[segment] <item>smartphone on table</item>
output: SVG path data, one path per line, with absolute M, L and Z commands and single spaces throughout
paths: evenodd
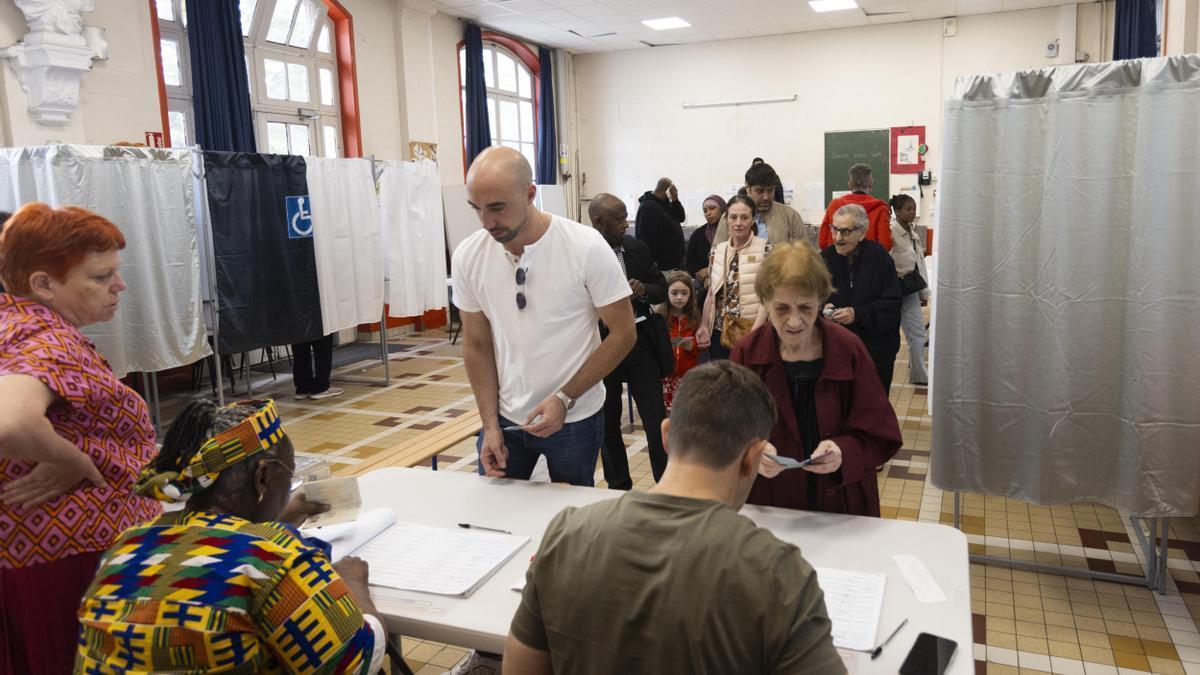
M 942 675 L 946 670 L 956 649 L 957 645 L 954 641 L 931 634 L 922 632 L 917 638 L 913 646 L 899 670 L 902 675 Z

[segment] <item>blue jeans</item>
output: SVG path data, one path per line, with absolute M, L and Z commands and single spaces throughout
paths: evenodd
M 558 432 L 546 438 L 540 438 L 520 430 L 503 432 L 504 442 L 508 452 L 505 474 L 507 478 L 529 479 L 540 455 L 545 455 L 551 481 L 590 487 L 594 487 L 594 476 L 600 449 L 603 443 L 603 411 L 599 411 L 593 415 L 578 421 L 565 424 Z M 517 423 L 500 416 L 499 421 L 501 427 L 514 427 Z M 481 451 L 483 436 L 482 432 L 477 439 L 477 458 Z M 480 459 L 478 473 L 484 474 L 483 464 Z

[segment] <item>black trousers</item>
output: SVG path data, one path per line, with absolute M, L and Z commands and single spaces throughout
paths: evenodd
M 890 387 L 893 379 L 895 360 L 895 355 L 888 357 L 873 357 L 873 362 L 878 375 L 886 394 L 890 394 Z
M 629 471 L 628 460 L 621 432 L 622 420 L 622 382 L 627 383 L 644 426 L 652 472 L 656 482 L 661 478 L 667 463 L 667 456 L 662 441 L 661 424 L 666 415 L 661 379 L 651 349 L 639 339 L 639 343 L 614 371 L 604 378 L 606 397 L 604 408 L 604 445 L 601 453 L 605 478 L 610 489 L 630 490 L 633 484 Z
M 297 394 L 316 394 L 326 391 L 330 385 L 329 381 L 332 367 L 333 333 L 315 341 L 293 344 L 294 382 Z

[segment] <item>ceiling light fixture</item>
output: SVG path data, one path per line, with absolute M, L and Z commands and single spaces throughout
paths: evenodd
M 859 7 L 854 0 L 809 0 L 809 4 L 815 12 L 826 12 L 853 9 Z
M 641 21 L 643 24 L 654 30 L 669 30 L 690 27 L 691 24 L 679 17 L 662 18 Z

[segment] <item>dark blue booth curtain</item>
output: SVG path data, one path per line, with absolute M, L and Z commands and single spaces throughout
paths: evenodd
M 1144 58 L 1158 56 L 1156 35 L 1157 31 L 1156 10 L 1155 0 L 1116 0 L 1116 7 L 1114 45 L 1113 50 L 1113 60 Z
M 238 0 L 204 0 L 187 3 L 188 35 L 190 48 L 193 102 L 197 142 L 204 150 L 242 152 L 253 152 L 257 150 L 255 142 Z
M 553 85 L 552 51 L 542 46 L 539 50 L 540 76 L 540 85 L 538 151 L 536 172 L 538 185 L 557 185 L 558 171 L 556 122 Z
M 473 162 L 474 158 L 491 144 L 487 105 L 487 97 L 483 58 L 483 50 L 481 30 L 477 24 L 466 23 L 464 39 L 466 71 L 465 80 L 466 84 L 465 91 L 466 158 L 468 166 Z

